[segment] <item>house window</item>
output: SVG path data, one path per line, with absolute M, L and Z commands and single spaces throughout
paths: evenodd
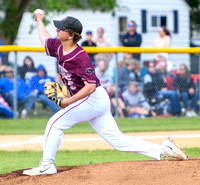
M 165 16 L 161 16 L 160 19 L 160 26 L 167 26 L 167 17 Z
M 166 26 L 172 33 L 173 30 L 173 33 L 179 33 L 179 14 L 178 10 L 149 10 L 148 12 L 147 10 L 147 15 L 146 20 L 147 18 L 146 24 L 147 22 L 147 28 L 149 32 L 158 32 L 160 27 L 162 26 Z
M 119 17 L 119 40 L 121 41 L 123 36 L 127 31 L 127 17 Z
M 151 24 L 152 22 L 151 26 L 152 24 L 152 27 L 157 27 L 157 21 L 158 17 L 156 16 L 152 16 Z
M 167 26 L 167 16 L 162 16 L 152 15 L 151 18 L 151 27 L 153 28 L 157 28 L 163 26 Z

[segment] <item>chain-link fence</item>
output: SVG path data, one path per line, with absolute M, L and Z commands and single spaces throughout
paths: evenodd
M 102 85 L 107 91 L 111 100 L 111 108 L 113 116 L 122 117 L 142 118 L 149 117 L 161 117 L 182 116 L 193 117 L 199 115 L 199 81 L 200 77 L 199 72 L 199 54 L 182 54 L 178 53 L 174 54 L 162 53 L 141 53 L 141 57 L 140 61 L 136 60 L 132 53 L 120 53 L 116 52 L 113 56 L 112 60 L 108 63 L 102 58 L 98 59 L 94 64 L 96 75 L 100 80 Z M 56 104 L 48 99 L 44 94 L 44 83 L 51 81 L 61 83 L 59 76 L 58 66 L 55 58 L 47 57 L 45 53 L 37 52 L 12 52 L 7 56 L 5 52 L 2 61 L 0 71 L 0 117 L 5 118 L 47 117 L 51 116 L 60 109 Z

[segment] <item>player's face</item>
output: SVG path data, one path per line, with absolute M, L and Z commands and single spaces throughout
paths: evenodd
M 90 41 L 92 40 L 92 35 L 91 34 L 87 34 L 86 37 L 87 40 Z
M 14 73 L 12 69 L 13 68 L 9 68 L 5 70 L 6 76 L 8 78 L 13 78 L 14 77 Z
M 131 22 L 129 22 L 128 25 L 128 31 L 130 32 L 134 32 L 136 27 L 135 23 Z
M 28 58 L 25 59 L 25 64 L 29 67 L 33 66 L 32 65 L 32 61 Z
M 100 28 L 98 28 L 97 33 L 98 38 L 102 38 L 103 36 L 103 30 Z
M 137 91 L 137 87 L 134 85 L 130 85 L 129 87 L 129 91 L 131 94 L 135 94 Z
M 163 29 L 164 28 L 160 28 L 159 33 L 160 36 L 162 37 L 166 35 Z
M 101 60 L 98 62 L 98 67 L 101 72 L 102 70 L 102 72 L 106 70 L 106 65 L 105 61 Z
M 40 77 L 44 77 L 45 75 L 45 71 L 42 69 L 41 68 L 38 72 L 38 76 Z
M 154 63 L 149 63 L 148 70 L 149 72 L 154 74 L 155 72 L 156 74 L 156 67 Z
M 56 29 L 57 33 L 57 39 L 61 41 L 64 41 L 73 40 L 73 39 L 72 35 L 71 37 L 68 31 L 64 30 Z
M 181 65 L 180 68 L 180 75 L 184 75 L 186 73 L 186 69 L 184 65 Z

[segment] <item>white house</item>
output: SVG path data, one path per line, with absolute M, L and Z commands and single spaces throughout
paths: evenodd
M 142 35 L 142 47 L 153 47 L 153 40 L 157 37 L 160 26 L 165 25 L 171 31 L 172 37 L 172 47 L 190 47 L 190 30 L 189 7 L 184 0 L 118 0 L 118 7 L 112 11 L 103 13 L 101 12 L 94 12 L 90 10 L 78 10 L 70 9 L 64 14 L 49 15 L 50 20 L 59 20 L 68 15 L 76 17 L 82 22 L 84 28 L 83 31 L 83 39 L 80 43 L 84 40 L 86 31 L 91 30 L 95 39 L 96 35 L 96 31 L 98 27 L 103 27 L 105 30 L 104 38 L 110 42 L 112 46 L 120 46 L 121 44 L 120 38 L 127 30 L 127 23 L 130 19 L 136 21 L 137 25 L 137 32 Z M 29 35 L 30 26 L 35 24 L 33 17 L 30 13 L 26 12 L 23 17 L 15 44 L 20 45 L 37 46 L 41 46 L 38 37 L 36 29 Z M 22 62 L 24 56 L 28 55 L 32 56 L 37 66 L 40 62 L 46 64 L 49 75 L 55 75 L 55 59 L 47 56 L 43 53 L 20 53 L 18 54 L 19 66 Z M 189 64 L 189 54 L 172 54 L 171 56 L 174 62 L 178 65 L 183 62 Z M 55 28 L 52 22 L 46 27 L 52 37 L 56 36 Z M 151 54 L 142 54 L 141 60 L 152 59 L 153 55 Z M 10 55 L 10 60 L 14 60 L 13 54 Z M 120 53 L 119 58 L 123 56 Z M 113 66 L 114 57 L 111 66 Z

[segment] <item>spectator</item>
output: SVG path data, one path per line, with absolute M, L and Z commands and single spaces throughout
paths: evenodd
M 99 47 L 111 47 L 110 43 L 103 38 L 104 30 L 102 27 L 99 27 L 97 30 L 97 37 L 95 41 L 95 42 L 98 48 Z M 98 53 L 100 54 L 96 54 L 95 57 L 94 55 L 95 61 L 104 60 L 108 65 L 111 60 L 113 55 L 112 53 Z
M 59 72 L 59 65 L 56 59 L 55 63 L 56 67 L 56 71 L 55 82 L 59 83 L 63 83 L 62 82 Z
M 13 112 L 10 107 L 7 103 L 0 94 L 0 117 L 3 118 L 13 118 L 14 116 Z
M 173 115 L 178 116 L 180 116 L 181 112 L 181 108 L 179 99 L 177 91 L 169 90 L 167 89 L 167 85 L 164 79 L 162 74 L 160 72 L 156 71 L 156 66 L 154 62 L 152 61 L 150 61 L 148 67 L 148 71 L 144 78 L 144 91 L 148 98 L 154 98 L 155 96 L 160 98 L 161 99 L 169 99 L 170 101 L 171 110 Z
M 156 116 L 156 115 L 152 110 L 151 112 L 151 108 L 149 104 L 146 100 L 144 96 L 140 90 L 139 91 L 139 86 L 138 82 L 130 82 L 129 85 L 129 89 L 128 89 L 122 94 L 125 102 L 125 104 L 127 107 L 129 117 L 142 117 Z
M 34 66 L 34 63 L 31 57 L 30 56 L 26 56 L 23 61 L 23 67 L 22 65 L 19 69 L 19 74 L 22 79 L 27 80 L 25 79 L 29 77 L 27 77 L 28 75 L 28 73 L 32 75 L 31 76 L 34 74 L 36 74 L 36 70 Z
M 141 43 L 142 43 L 142 39 L 141 35 L 136 32 L 136 25 L 135 21 L 131 21 L 133 20 L 129 21 L 128 26 L 128 31 L 124 36 L 123 34 L 122 40 L 122 44 L 123 46 L 132 47 L 140 47 Z M 133 54 L 133 58 L 137 59 L 139 62 L 140 58 L 140 54 Z
M 126 65 L 125 64 L 126 59 L 131 59 L 132 58 L 132 54 L 130 53 L 124 53 L 124 55 L 123 60 L 118 62 L 118 66 L 119 70 L 122 66 Z
M 111 102 L 111 110 L 113 115 L 115 115 L 116 114 L 115 109 L 116 111 L 117 102 L 115 96 L 116 88 L 114 84 L 111 84 L 113 85 L 107 87 L 107 89 L 106 89 L 110 98 Z M 127 112 L 124 102 L 122 95 L 120 91 L 118 91 L 118 108 L 117 106 L 118 112 L 120 117 L 127 117 L 128 113 L 127 115 Z
M 157 63 L 161 62 L 159 61 L 163 62 L 164 61 L 166 63 L 167 71 L 171 73 L 176 73 L 174 65 L 168 53 L 159 53 L 158 55 L 158 59 Z
M 96 42 L 95 44 L 92 40 L 92 32 L 91 31 L 87 31 L 86 34 L 86 40 L 80 45 L 85 46 L 96 47 Z M 89 57 L 94 67 L 96 67 L 96 63 L 94 57 L 95 54 L 88 54 Z
M 168 72 L 167 67 L 167 65 L 165 61 L 160 61 L 156 64 L 158 65 L 156 66 L 159 71 L 160 71 L 164 78 L 165 83 L 166 81 L 167 87 L 169 90 L 173 90 L 173 73 Z
M 46 106 L 49 106 L 55 114 L 60 108 L 44 94 L 44 86 L 46 82 L 55 82 L 54 78 L 49 76 L 47 76 L 47 73 L 45 67 L 43 65 L 39 65 L 37 68 L 37 75 L 33 76 L 30 81 L 30 86 L 33 91 L 37 92 L 37 99 Z
M 5 71 L 6 67 L 9 67 L 7 65 L 3 63 L 3 60 L 2 63 L 0 65 L 0 77 L 1 79 L 4 75 L 5 77 Z
M 18 105 L 22 105 L 24 106 L 22 111 L 21 114 L 21 118 L 25 118 L 27 117 L 27 113 L 32 109 L 36 98 L 36 94 L 35 92 L 31 92 L 31 90 L 22 78 L 17 78 L 17 93 Z M 11 67 L 7 67 L 6 70 L 6 76 L 1 79 L 0 80 L 0 88 L 2 92 L 4 98 L 9 104 L 13 109 L 14 95 L 14 75 L 13 68 Z
M 181 64 L 180 67 L 180 72 L 179 74 L 175 76 L 173 83 L 174 83 L 174 87 L 179 91 L 183 101 L 186 111 L 186 116 L 189 117 L 194 117 L 198 115 L 195 112 L 195 111 L 197 104 L 198 99 L 198 95 L 196 92 L 196 90 L 195 85 L 191 76 L 189 70 L 185 64 Z M 191 99 L 191 104 L 189 107 L 189 99 Z
M 5 69 L 9 66 L 13 66 L 12 63 L 10 63 L 7 59 L 7 55 L 9 54 L 0 52 L 0 78 L 4 77 L 5 75 Z M 0 38 L 0 46 L 2 46 L 2 42 Z
M 171 35 L 169 30 L 164 26 L 162 26 L 159 31 L 159 37 L 158 37 L 154 40 L 153 47 L 156 48 L 167 48 L 171 46 Z M 159 60 L 158 55 L 160 54 L 154 54 L 154 58 L 157 60 Z
M 1 51 L 0 53 L 0 67 L 2 65 L 3 57 L 3 53 Z M 0 39 L 0 46 L 4 45 L 2 43 L 1 37 Z
M 108 70 L 107 69 L 107 63 L 103 60 L 99 60 L 97 63 L 97 67 L 95 69 L 96 76 L 97 76 L 101 83 L 104 87 L 105 89 L 110 86 L 111 86 L 112 82 L 113 84 L 112 76 Z
M 135 67 L 138 62 L 135 59 L 131 58 L 132 59 L 128 59 L 125 61 L 125 65 L 119 70 L 118 80 L 119 78 L 119 86 L 122 92 L 124 92 L 127 88 L 128 90 L 129 82 L 132 81 L 140 81 L 138 74 L 135 71 Z

